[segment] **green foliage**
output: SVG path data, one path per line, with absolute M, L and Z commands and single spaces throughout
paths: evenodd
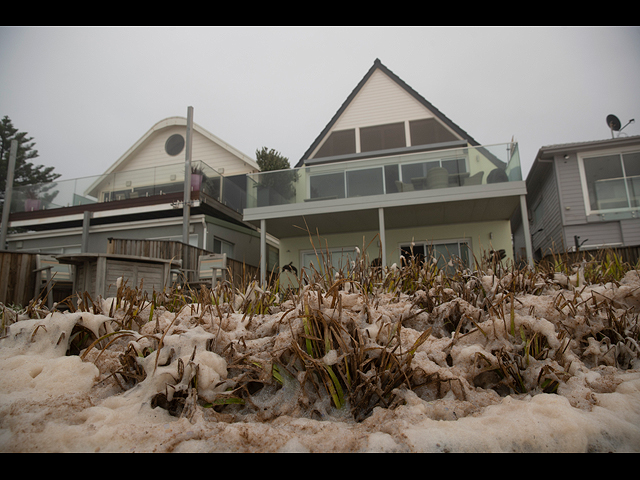
M 14 186 L 20 186 L 38 184 L 50 182 L 58 178 L 61 174 L 53 173 L 54 167 L 46 167 L 42 165 L 36 165 L 31 161 L 38 157 L 38 152 L 34 148 L 35 144 L 32 137 L 28 137 L 26 132 L 20 132 L 13 125 L 9 117 L 5 115 L 0 121 L 0 197 L 3 202 L 6 183 L 8 166 L 10 153 L 11 143 L 14 139 L 18 141 L 14 179 Z
M 262 172 L 269 171 L 289 169 L 290 167 L 289 160 L 274 149 L 267 149 L 267 147 L 262 147 L 262 149 L 256 151 L 256 156 L 257 162 Z

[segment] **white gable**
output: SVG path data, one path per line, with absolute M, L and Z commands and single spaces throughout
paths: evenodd
M 185 148 L 181 149 L 177 155 L 170 155 L 165 148 L 167 141 L 172 135 L 179 134 L 186 140 L 186 119 L 182 117 L 172 117 L 157 123 L 116 162 L 105 172 L 141 170 L 168 165 L 184 164 L 185 158 Z M 238 151 L 201 127 L 194 124 L 192 139 L 192 146 L 191 157 L 193 162 L 202 161 L 212 168 L 227 176 L 257 172 L 260 168 L 254 160 Z
M 448 126 L 422 102 L 413 96 L 410 92 L 380 69 L 376 69 L 340 114 L 322 140 L 310 154 L 308 158 L 320 158 L 328 156 L 352 153 L 359 153 L 366 149 L 361 143 L 361 130 L 367 127 L 376 127 L 386 125 L 383 129 L 393 129 L 403 140 L 395 143 L 395 147 L 401 146 L 424 145 L 425 137 L 412 139 L 410 122 L 421 120 L 434 123 L 430 126 L 414 127 L 440 132 L 432 136 L 425 143 L 435 143 L 463 139 L 461 135 Z M 371 152 L 371 144 L 368 144 L 366 150 Z M 338 132 L 332 137 L 333 132 Z
M 350 128 L 370 126 L 433 117 L 433 115 L 425 106 L 421 104 L 404 89 L 380 70 L 376 70 L 369 79 L 334 125 L 332 130 L 341 130 Z

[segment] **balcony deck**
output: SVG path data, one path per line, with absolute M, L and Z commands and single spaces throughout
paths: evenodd
M 467 147 L 339 162 L 308 166 L 297 169 L 248 175 L 247 207 L 244 211 L 244 219 L 257 225 L 263 220 L 268 220 L 268 231 L 278 237 L 302 235 L 299 227 L 317 227 L 324 233 L 347 232 L 377 228 L 379 208 L 385 208 L 387 228 L 404 227 L 420 224 L 439 224 L 508 219 L 519 206 L 520 196 L 527 192 L 522 178 L 517 144 L 501 144 L 489 146 Z
M 13 188 L 10 219 L 11 227 L 45 228 L 50 223 L 67 224 L 82 222 L 84 211 L 92 212 L 94 218 L 120 217 L 124 215 L 156 215 L 161 211 L 165 211 L 164 215 L 179 214 L 184 198 L 184 163 L 150 169 L 117 172 L 96 176 L 18 187 Z M 196 176 L 191 178 L 191 199 L 195 207 L 208 205 L 224 217 L 236 222 L 242 222 L 242 209 L 245 199 L 244 188 L 238 187 L 238 180 L 234 177 L 225 178 L 207 165 L 200 161 L 192 163 Z M 247 183 L 243 177 L 240 183 Z

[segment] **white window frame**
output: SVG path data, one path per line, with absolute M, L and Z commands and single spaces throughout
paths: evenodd
M 622 155 L 632 153 L 640 153 L 638 146 L 632 146 L 625 148 L 607 149 L 607 150 L 578 153 L 578 167 L 586 215 L 597 215 L 610 213 L 623 212 L 639 211 L 640 207 L 628 207 L 608 209 L 603 209 L 595 210 L 591 209 L 591 204 L 586 177 L 586 172 L 584 164 L 584 160 L 589 158 L 609 156 L 610 155 L 618 155 L 620 159 L 622 159 Z M 622 166 L 624 173 L 624 163 L 621 162 Z M 625 174 L 625 179 L 627 178 Z
M 435 247 L 439 245 L 443 245 L 447 244 L 456 243 L 458 246 L 458 251 L 460 254 L 460 244 L 465 243 L 469 251 L 469 263 L 473 262 L 472 254 L 473 256 L 473 248 L 472 239 L 468 237 L 458 237 L 460 238 L 445 239 L 441 239 L 429 241 L 412 241 L 408 242 L 406 241 L 398 243 L 398 251 L 401 252 L 403 248 L 414 246 L 414 247 L 419 245 L 423 247 L 423 252 L 425 246 L 431 246 Z M 467 265 L 468 268 L 472 265 Z
M 343 247 L 333 247 L 329 248 L 325 247 L 317 251 L 317 257 L 321 259 L 326 259 L 327 252 L 333 257 L 334 254 L 338 254 L 344 258 L 349 258 L 351 255 L 355 261 L 357 247 L 345 246 Z M 300 250 L 300 263 L 301 269 L 310 268 L 305 265 L 305 256 L 309 255 L 315 257 L 316 255 L 316 249 Z M 346 264 L 347 270 L 351 270 L 351 265 Z M 332 260 L 332 267 L 334 264 Z M 325 272 L 318 272 L 322 274 Z

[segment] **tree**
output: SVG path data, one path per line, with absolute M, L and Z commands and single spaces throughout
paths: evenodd
M 288 158 L 283 156 L 278 152 L 273 149 L 268 150 L 266 146 L 261 149 L 256 151 L 257 164 L 262 172 L 267 171 L 289 169 L 290 166 Z
M 296 193 L 295 184 L 298 178 L 296 171 L 280 171 L 260 176 L 258 188 L 259 192 L 258 202 L 259 206 L 276 205 L 290 203 L 292 198 L 294 198 Z M 289 159 L 273 149 L 268 149 L 263 146 L 261 150 L 256 150 L 256 159 L 261 172 L 271 172 L 277 170 L 290 170 Z
M 4 202 L 4 197 L 6 186 L 7 174 L 12 140 L 17 140 L 18 144 L 15 167 L 14 178 L 14 186 L 32 185 L 51 182 L 59 177 L 60 174 L 53 172 L 54 167 L 46 167 L 42 165 L 35 165 L 30 161 L 38 157 L 38 152 L 33 148 L 35 144 L 32 137 L 28 137 L 26 132 L 18 132 L 18 129 L 14 127 L 9 117 L 5 115 L 0 122 L 0 204 Z

